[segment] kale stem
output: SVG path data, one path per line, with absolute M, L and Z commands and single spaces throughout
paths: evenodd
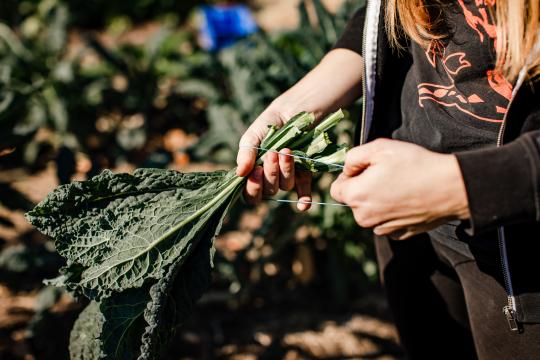
M 307 156 L 307 157 L 311 157 L 316 154 L 320 153 L 326 149 L 329 144 L 331 144 L 331 142 L 326 132 L 323 132 L 316 136 L 307 148 L 305 152 Z
M 327 116 L 320 124 L 316 126 L 314 130 L 316 135 L 327 131 L 341 121 L 345 116 L 345 115 L 341 109 Z

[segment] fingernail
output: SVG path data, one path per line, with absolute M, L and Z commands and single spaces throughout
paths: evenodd
M 292 157 L 284 154 L 281 155 L 283 161 L 288 162 L 292 162 Z
M 297 208 L 301 211 L 307 210 L 310 206 L 311 201 L 312 201 L 310 197 L 304 197 L 298 200 L 300 201 L 297 204 Z

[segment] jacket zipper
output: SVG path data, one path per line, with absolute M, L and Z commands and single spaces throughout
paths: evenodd
M 377 61 L 377 50 L 379 31 L 380 12 L 382 7 L 381 0 L 368 0 L 366 7 L 366 18 L 364 26 L 362 52 L 364 62 L 363 85 L 363 95 L 362 93 L 363 105 L 361 127 L 359 143 L 362 145 L 367 141 L 369 129 L 368 128 L 371 124 L 373 116 L 373 95 L 375 88 Z M 371 92 L 368 99 L 368 87 Z M 369 38 L 370 34 L 374 38 Z M 366 53 L 371 50 L 371 54 Z M 368 47 L 368 38 L 370 42 Z M 372 29 L 369 28 L 371 25 Z
M 513 291 L 511 276 L 508 260 L 507 254 L 506 241 L 504 233 L 504 227 L 500 226 L 498 230 L 499 247 L 503 274 L 505 286 L 507 294 L 507 304 L 503 308 L 503 312 L 508 322 L 511 331 L 519 331 L 519 325 L 517 321 L 517 310 L 514 292 Z
M 516 300 L 513 288 L 510 268 L 508 258 L 504 226 L 499 226 L 497 232 L 499 249 L 501 260 L 501 264 L 507 297 L 507 303 L 503 308 L 503 313 L 507 320 L 511 331 L 519 331 L 520 327 L 517 318 L 517 311 Z M 517 93 L 523 82 L 522 74 L 520 74 L 509 103 L 500 128 L 497 139 L 497 147 L 501 147 L 503 144 L 503 138 L 505 130 L 507 118 L 510 108 Z
M 367 70 L 366 57 L 366 41 L 367 27 L 368 21 L 366 19 L 362 36 L 362 45 L 363 67 L 362 92 L 362 113 L 359 136 L 360 136 L 359 143 L 361 145 L 365 144 L 366 133 L 365 135 L 366 128 L 365 130 L 366 124 L 366 117 L 367 113 L 365 103 L 366 105 L 366 94 L 367 90 L 366 77 Z M 366 10 L 366 14 L 368 14 L 371 1 L 367 1 Z

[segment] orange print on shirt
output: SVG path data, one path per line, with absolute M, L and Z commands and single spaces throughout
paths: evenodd
M 482 104 L 486 103 L 483 97 L 491 94 L 478 93 L 464 94 L 455 87 L 455 76 L 474 65 L 469 61 L 466 52 L 458 52 L 447 54 L 444 44 L 438 40 L 433 40 L 425 53 L 428 61 L 434 69 L 442 69 L 448 78 L 448 82 L 441 84 L 425 82 L 418 85 L 419 105 L 423 108 L 425 100 L 435 102 L 442 106 L 456 109 L 478 120 L 497 123 L 502 122 L 502 118 L 506 112 L 507 105 L 512 96 L 512 85 L 505 79 L 503 75 L 494 70 L 488 70 L 486 74 L 487 83 L 492 90 L 507 100 L 506 104 L 501 104 L 488 108 L 475 106 L 475 104 Z M 487 38 L 496 41 L 496 27 L 492 20 L 489 7 L 495 5 L 495 0 L 475 0 L 473 5 L 468 5 L 462 0 L 457 0 L 462 10 L 467 25 L 476 32 L 481 43 Z

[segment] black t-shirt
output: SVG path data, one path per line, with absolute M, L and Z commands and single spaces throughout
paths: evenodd
M 432 41 L 427 51 L 414 42 L 410 47 L 413 60 L 413 64 L 407 75 L 402 94 L 401 105 L 403 122 L 401 127 L 394 132 L 393 138 L 418 144 L 433 151 L 449 153 L 492 146 L 496 146 L 498 133 L 512 94 L 512 85 L 494 70 L 496 54 L 494 45 L 496 34 L 494 22 L 487 7 L 473 0 L 458 0 L 444 6 L 443 12 L 450 36 L 442 41 Z
M 457 0 L 443 6 L 443 14 L 449 37 L 440 41 L 432 41 L 427 50 L 413 42 L 410 47 L 413 60 L 413 64 L 407 75 L 401 96 L 402 124 L 393 134 L 393 138 L 417 144 L 434 151 L 448 153 L 496 146 L 499 131 L 512 95 L 512 85 L 502 76 L 495 71 L 496 54 L 495 50 L 496 32 L 495 24 L 486 6 L 474 0 Z M 496 250 L 495 242 L 496 234 L 490 232 L 482 236 L 470 237 L 462 230 L 463 226 L 460 221 L 453 221 L 429 232 L 430 237 L 466 255 L 471 256 L 471 246 L 485 249 L 479 253 L 492 252 Z

